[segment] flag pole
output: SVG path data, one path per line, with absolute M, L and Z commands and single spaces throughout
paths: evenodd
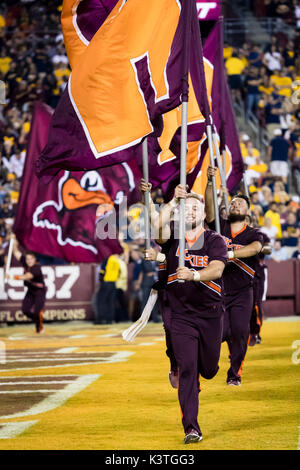
M 227 188 L 226 181 L 226 130 L 225 107 L 225 85 L 224 62 L 224 55 L 223 51 L 224 47 L 224 39 L 223 34 L 224 24 L 223 15 L 218 19 L 219 25 L 219 62 L 220 72 L 219 74 L 221 81 L 220 85 L 221 89 L 221 95 L 220 118 L 220 149 L 217 143 L 217 136 L 214 137 L 214 139 L 219 170 L 220 170 L 221 183 L 224 188 Z M 225 208 L 227 215 L 229 212 L 229 203 L 228 198 L 225 192 L 224 197 Z M 222 152 L 223 161 L 221 165 L 221 153 Z
M 215 226 L 216 232 L 220 234 L 221 230 L 220 229 L 220 225 L 219 212 L 217 196 L 216 181 L 215 175 L 214 177 L 213 175 L 212 180 L 213 198 L 215 217 Z M 210 166 L 215 169 L 214 155 L 213 146 L 213 142 L 212 129 L 211 124 L 207 124 L 206 131 L 207 129 L 208 146 L 209 150 Z M 210 115 L 210 119 L 212 122 L 212 119 Z
M 150 230 L 149 215 L 150 199 L 150 195 L 148 191 L 147 190 L 144 194 L 145 199 L 144 218 L 145 243 L 145 246 L 146 250 L 150 250 Z M 142 143 L 142 147 L 143 169 L 143 177 L 147 184 L 149 183 L 149 177 L 148 154 L 148 143 L 147 136 Z
M 187 146 L 187 115 L 188 105 L 187 101 L 183 101 L 182 106 L 182 112 L 181 135 L 181 141 L 180 164 L 180 183 L 185 189 L 186 185 L 186 168 Z M 183 267 L 185 264 L 185 199 L 181 198 L 180 200 L 179 213 L 179 267 Z
M 11 264 L 12 255 L 14 242 L 14 238 L 10 238 L 10 242 L 9 247 L 7 260 L 5 270 L 5 271 L 6 276 L 9 272 Z M 6 279 L 4 276 L 4 283 Z
M 244 193 L 249 199 L 249 191 L 247 183 L 246 184 L 245 172 L 243 172 L 243 183 L 244 189 Z
M 202 89 L 203 90 L 199 98 L 201 102 L 201 111 L 205 118 L 206 122 L 206 129 L 210 162 L 211 167 L 215 168 L 214 159 L 213 141 L 212 132 L 212 128 L 213 122 L 210 107 L 208 101 L 207 90 L 204 66 L 202 41 L 201 36 L 199 24 L 197 17 L 196 2 L 193 1 L 193 8 L 196 13 L 193 19 L 192 27 L 193 35 L 193 39 L 198 43 L 199 47 L 197 48 L 194 47 L 192 50 L 193 54 L 198 53 L 197 59 L 195 63 L 196 71 L 197 74 L 201 83 Z M 215 227 L 217 232 L 220 233 L 220 227 L 218 203 L 217 197 L 216 182 L 216 178 L 212 177 L 213 200 L 214 204 L 215 220 Z
M 191 35 L 192 13 L 192 0 L 188 0 L 183 4 L 186 9 L 185 20 L 184 51 L 183 62 L 182 91 L 181 132 L 180 163 L 180 183 L 184 189 L 186 187 L 186 171 L 187 149 L 187 116 L 188 108 L 189 86 L 188 82 L 190 63 L 190 49 Z M 185 264 L 185 199 L 180 199 L 179 212 L 179 267 L 183 267 Z M 178 280 L 180 283 L 185 282 L 182 280 Z
M 222 164 L 221 159 L 219 145 L 217 135 L 215 130 L 214 129 L 213 136 L 213 140 L 215 151 L 218 166 L 220 174 L 221 182 L 222 186 L 226 189 L 226 175 L 224 171 L 224 168 Z M 225 193 L 224 198 L 225 206 L 227 214 L 228 214 L 229 210 L 229 204 L 227 196 Z M 225 155 L 225 151 L 223 151 L 223 160 L 224 162 Z

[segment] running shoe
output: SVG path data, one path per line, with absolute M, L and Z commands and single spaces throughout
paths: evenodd
M 186 434 L 184 439 L 184 443 L 187 444 L 195 443 L 201 441 L 203 438 L 201 432 L 199 435 L 199 432 L 194 429 L 190 429 Z
M 257 345 L 257 335 L 255 334 L 251 334 L 249 340 L 249 346 L 253 347 L 256 343 Z
M 227 385 L 230 386 L 241 386 L 241 381 L 238 379 L 231 379 L 227 381 Z
M 178 388 L 179 380 L 178 372 L 176 371 L 171 370 L 169 374 L 169 380 L 172 387 L 176 389 Z
M 256 344 L 261 344 L 262 340 L 260 336 L 261 335 L 257 335 L 256 342 Z

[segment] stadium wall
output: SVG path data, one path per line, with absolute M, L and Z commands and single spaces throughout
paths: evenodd
M 94 315 L 92 305 L 93 297 L 98 288 L 97 272 L 99 267 L 93 264 L 78 264 L 74 265 L 41 266 L 47 287 L 47 298 L 43 316 L 45 321 L 94 320 Z M 264 305 L 265 316 L 270 317 L 294 315 L 300 315 L 300 260 L 292 259 L 278 263 L 272 260 L 267 260 L 268 272 L 268 286 L 267 299 Z M 0 267 L 0 323 L 30 322 L 23 314 L 21 308 L 22 300 L 25 294 L 24 282 L 12 279 L 4 283 L 4 269 Z M 14 267 L 10 269 L 12 275 L 22 274 L 23 267 Z

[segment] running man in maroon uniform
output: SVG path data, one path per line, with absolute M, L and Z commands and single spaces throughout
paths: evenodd
M 186 198 L 186 223 L 185 232 L 186 242 L 184 267 L 178 267 L 179 254 L 178 223 L 162 223 L 163 237 L 158 240 L 164 247 L 167 264 L 167 297 L 171 315 L 171 338 L 179 373 L 179 383 L 178 392 L 182 415 L 182 423 L 184 428 L 186 444 L 202 440 L 202 435 L 198 422 L 198 396 L 200 389 L 199 374 L 207 379 L 211 379 L 217 374 L 222 337 L 222 326 L 223 314 L 221 277 L 227 260 L 227 248 L 221 236 L 212 231 L 207 231 L 202 227 L 205 218 L 204 205 L 199 196 L 195 194 L 188 194 L 179 184 L 180 196 Z
M 166 346 L 166 354 L 170 361 L 170 365 L 169 380 L 173 388 L 178 388 L 178 368 L 172 344 L 171 335 L 171 311 L 166 293 L 167 279 L 167 269 L 166 256 L 169 248 L 165 245 L 162 245 L 161 253 L 160 251 L 152 247 L 145 251 L 145 259 L 158 262 L 158 281 L 151 287 L 158 291 L 158 302 L 159 310 L 163 320 L 163 324 L 165 332 Z M 147 182 L 141 178 L 140 189 L 141 193 L 149 192 L 150 209 L 149 214 L 149 218 L 153 228 L 159 232 L 159 226 L 173 219 L 173 213 L 178 204 L 181 191 L 179 187 L 175 189 L 174 198 L 167 204 L 166 204 L 161 212 L 156 211 L 155 206 L 151 198 L 151 193 L 152 184 Z
M 254 295 L 253 307 L 250 322 L 250 331 L 249 346 L 253 346 L 257 344 L 261 343 L 261 338 L 260 334 L 263 321 L 263 299 L 265 294 L 266 288 L 266 273 L 267 267 L 264 263 L 264 258 L 266 254 L 271 254 L 272 250 L 269 237 L 264 233 L 260 232 L 263 238 L 263 247 L 260 253 L 256 256 L 255 273 L 253 285 L 253 297 Z M 246 218 L 246 222 L 248 225 L 254 227 L 257 231 L 259 228 L 254 222 L 251 216 L 247 214 Z
M 26 252 L 25 256 L 18 250 L 17 241 L 14 235 L 11 236 L 14 237 L 13 252 L 14 256 L 22 263 L 25 273 L 22 275 L 14 276 L 14 279 L 23 280 L 28 289 L 22 303 L 22 312 L 28 317 L 34 321 L 37 333 L 43 333 L 43 321 L 42 310 L 45 303 L 46 293 L 46 289 L 43 276 L 40 265 L 37 261 L 34 253 L 30 251 Z
M 220 218 L 220 225 L 221 233 L 229 250 L 228 255 L 229 260 L 223 274 L 225 311 L 223 340 L 228 343 L 231 365 L 227 374 L 227 385 L 241 386 L 241 375 L 243 363 L 247 350 L 250 328 L 250 320 L 253 303 L 253 281 L 255 274 L 255 256 L 262 250 L 263 238 L 261 233 L 246 224 L 245 219 L 250 206 L 248 198 L 241 195 L 233 196 L 231 201 L 227 220 Z M 213 229 L 215 219 L 211 178 L 216 174 L 217 169 L 209 167 L 207 173 L 208 181 L 205 193 L 206 223 Z

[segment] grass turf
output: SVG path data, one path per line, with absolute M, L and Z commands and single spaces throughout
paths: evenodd
M 42 337 L 33 336 L 31 325 L 19 326 L 0 330 L 0 340 L 4 341 L 8 349 L 23 348 L 41 349 L 48 347 L 78 347 L 78 352 L 89 351 L 130 351 L 135 353 L 125 362 L 79 366 L 1 372 L 0 376 L 19 376 L 57 374 L 101 374 L 97 380 L 56 409 L 38 415 L 10 420 L 16 422 L 35 419 L 39 421 L 16 438 L 0 439 L 0 449 L 17 450 L 30 449 L 73 450 L 85 449 L 112 450 L 250 450 L 297 450 L 299 435 L 299 414 L 300 392 L 299 365 L 292 363 L 292 343 L 300 337 L 300 322 L 277 322 L 265 321 L 262 332 L 263 343 L 249 348 L 244 365 L 241 387 L 226 387 L 226 372 L 228 368 L 228 351 L 225 343 L 222 347 L 219 372 L 215 378 L 209 381 L 201 379 L 201 392 L 199 396 L 199 421 L 203 434 L 203 442 L 187 446 L 183 444 L 183 432 L 176 390 L 172 389 L 168 381 L 169 364 L 165 354 L 162 325 L 150 324 L 133 344 L 126 343 L 117 334 L 129 325 L 116 325 L 98 328 L 90 324 L 68 323 L 46 325 L 46 334 Z M 26 336 L 15 341 L 8 338 L 21 333 Z M 69 338 L 79 334 L 87 335 L 82 338 Z M 0 417 L 0 425 L 9 421 Z M 115 334 L 115 337 L 104 337 L 105 334 Z

